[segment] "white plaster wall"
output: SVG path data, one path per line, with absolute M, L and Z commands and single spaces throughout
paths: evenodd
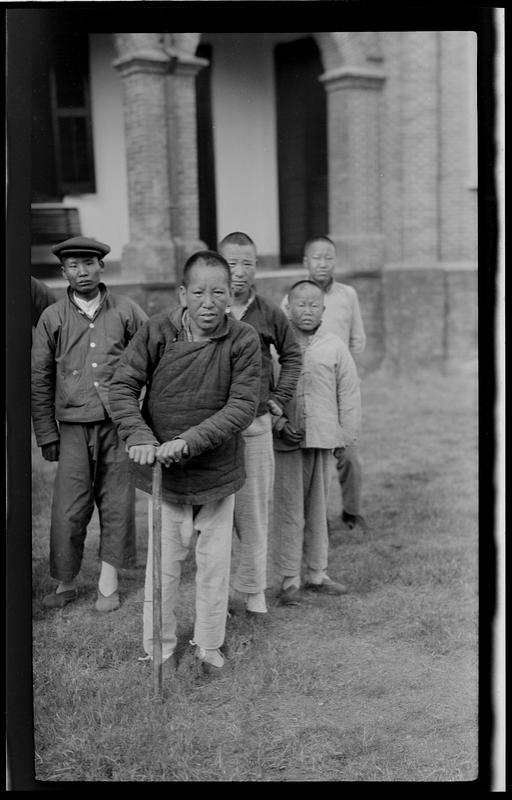
M 204 35 L 204 40 L 213 46 L 212 91 L 212 104 L 216 184 L 217 226 L 219 239 L 231 231 L 238 230 L 246 232 L 255 242 L 260 255 L 277 255 L 279 251 L 278 194 L 276 143 L 276 123 L 272 43 L 266 34 L 220 33 Z
M 107 243 L 112 247 L 108 259 L 117 260 L 121 258 L 122 247 L 129 239 L 127 176 L 121 78 L 112 64 L 116 56 L 111 34 L 95 34 L 90 36 L 90 70 L 93 137 L 96 183 L 96 192 L 92 194 L 66 196 L 63 201 L 65 205 L 78 207 L 83 234 Z

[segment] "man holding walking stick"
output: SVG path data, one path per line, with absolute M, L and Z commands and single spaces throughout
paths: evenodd
M 150 493 L 152 486 L 151 465 L 157 460 L 162 464 L 161 542 L 162 650 L 164 675 L 176 668 L 176 613 L 182 564 L 188 553 L 194 533 L 198 533 L 195 548 L 196 564 L 196 610 L 193 643 L 198 664 L 206 674 L 220 673 L 226 664 L 221 648 L 224 642 L 228 602 L 234 495 L 245 480 L 242 432 L 255 418 L 261 367 L 259 339 L 252 327 L 227 315 L 232 292 L 229 266 L 223 257 L 214 251 L 198 251 L 186 261 L 180 292 L 181 307 L 151 317 L 124 353 L 112 381 L 109 396 L 113 418 L 135 466 L 136 486 Z M 153 658 L 154 644 L 153 617 L 153 525 L 151 504 L 143 624 L 143 643 L 147 655 Z M 141 410 L 139 400 L 143 387 L 147 388 Z

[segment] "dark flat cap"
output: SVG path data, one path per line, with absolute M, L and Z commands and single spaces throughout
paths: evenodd
M 79 236 L 68 239 L 56 245 L 51 248 L 52 252 L 60 259 L 73 255 L 84 254 L 95 255 L 100 259 L 107 255 L 111 249 L 108 245 L 93 239 Z

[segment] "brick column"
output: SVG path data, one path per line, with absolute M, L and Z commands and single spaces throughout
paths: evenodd
M 402 183 L 401 189 L 402 203 L 401 227 L 403 244 L 402 261 L 409 263 L 413 261 L 438 261 L 440 236 L 439 215 L 440 184 L 439 179 L 440 164 L 439 131 L 439 89 L 440 73 L 439 32 L 404 32 L 401 37 L 401 111 L 400 120 Z
M 383 272 L 383 294 L 386 349 L 386 365 L 399 373 L 409 373 L 420 367 L 443 367 L 447 349 L 446 333 L 447 288 L 440 250 L 440 81 L 439 32 L 409 32 L 397 34 L 396 58 L 398 66 L 390 92 L 394 99 L 394 115 L 387 120 L 391 127 L 394 181 L 394 215 L 389 220 L 389 234 L 393 241 Z
M 114 63 L 121 75 L 123 84 L 129 202 L 130 241 L 124 248 L 122 255 L 122 270 L 128 280 L 165 281 L 175 283 L 177 270 L 175 248 L 172 238 L 170 204 L 167 129 L 166 124 L 167 110 L 166 83 L 171 61 L 170 55 L 157 45 L 156 34 L 142 34 L 140 39 L 134 34 L 130 35 L 135 45 L 135 49 L 125 51 Z
M 199 240 L 199 205 L 196 116 L 196 97 L 195 78 L 200 69 L 208 64 L 207 60 L 180 53 L 173 63 L 172 71 L 167 80 L 168 108 L 168 142 L 171 197 L 171 221 L 178 262 L 182 264 L 192 252 L 207 246 Z
M 381 223 L 381 172 L 379 141 L 381 91 L 385 80 L 385 73 L 373 68 L 358 66 L 337 68 L 324 73 L 320 78 L 327 90 L 329 167 L 329 223 L 330 235 L 336 244 L 344 271 L 353 272 L 381 270 L 384 260 L 384 240 Z

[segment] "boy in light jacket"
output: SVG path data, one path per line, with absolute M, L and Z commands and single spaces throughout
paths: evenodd
M 344 447 L 356 444 L 360 429 L 361 413 L 359 380 L 353 360 L 347 347 L 338 336 L 322 330 L 322 316 L 324 309 L 323 290 L 312 281 L 304 280 L 294 284 L 288 295 L 289 319 L 302 352 L 303 362 L 295 397 L 285 408 L 285 414 L 276 418 L 273 425 L 276 466 L 274 490 L 273 535 L 276 544 L 277 564 L 282 579 L 278 601 L 285 605 L 296 604 L 301 600 L 302 570 L 304 566 L 304 589 L 332 595 L 343 595 L 347 590 L 344 585 L 333 580 L 327 575 L 328 555 L 327 503 L 333 448 L 338 454 Z

